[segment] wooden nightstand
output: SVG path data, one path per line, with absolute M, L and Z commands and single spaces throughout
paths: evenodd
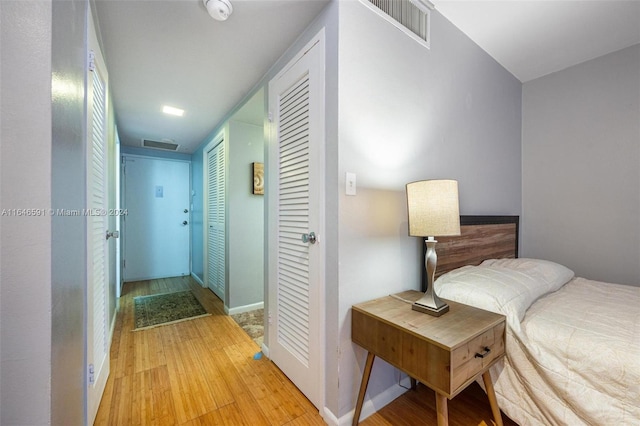
M 417 380 L 434 390 L 436 394 L 436 406 L 439 426 L 448 425 L 447 401 L 463 390 L 482 374 L 492 412 L 497 425 L 502 426 L 502 420 L 489 370 L 492 365 L 505 355 L 505 316 L 449 301 L 450 311 L 439 318 L 411 310 L 411 304 L 391 296 L 381 298 L 352 306 L 352 341 L 366 349 L 368 354 L 353 420 L 354 426 L 358 423 L 366 390 L 374 360 L 377 356 L 408 374 L 414 387 Z M 395 296 L 412 302 L 420 298 L 422 293 L 415 291 L 406 291 Z

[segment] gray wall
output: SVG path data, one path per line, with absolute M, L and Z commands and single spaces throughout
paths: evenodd
M 84 420 L 84 328 L 85 274 L 84 223 L 77 218 L 47 217 L 2 217 L 1 301 L 0 366 L 1 425 L 83 424 Z M 48 1 L 0 2 L 2 40 L 1 153 L 1 208 L 30 208 L 34 209 L 65 208 L 72 209 L 84 207 L 84 77 L 87 3 L 83 1 L 52 2 Z
M 436 11 L 432 15 L 431 49 L 426 49 L 357 1 L 340 2 L 339 49 L 339 186 L 340 198 L 339 221 L 339 285 L 340 357 L 339 417 L 346 416 L 354 405 L 367 352 L 351 342 L 351 323 L 350 308 L 353 304 L 408 289 L 419 289 L 422 263 L 420 239 L 408 237 L 405 184 L 411 181 L 434 178 L 453 178 L 459 181 L 461 214 L 521 214 L 521 83 L 497 63 Z M 394 369 L 381 362 L 375 364 L 367 398 L 378 398 L 381 403 L 403 389 L 397 387 L 398 375 Z M 345 172 L 357 173 L 357 196 L 344 196 Z
M 592 279 L 640 286 L 640 89 L 640 45 L 636 45 L 527 83 L 523 87 L 523 196 L 522 255 L 553 260 L 564 264 L 575 271 L 577 275 Z
M 82 217 L 55 216 L 52 220 L 52 267 L 51 342 L 51 420 L 52 424 L 80 424 L 85 418 L 85 368 L 86 318 L 85 314 L 86 298 L 86 220 Z M 53 96 L 52 101 L 53 127 L 51 185 L 51 204 L 54 209 L 83 209 L 86 205 L 86 138 L 85 79 L 88 1 L 53 1 L 53 42 L 52 47 Z
M 231 310 L 263 302 L 264 298 L 264 253 L 263 249 L 264 235 L 264 196 L 252 194 L 253 182 L 251 164 L 255 162 L 263 162 L 264 150 L 263 127 L 231 120 L 228 127 L 228 146 L 229 176 L 227 197 L 228 213 L 228 265 L 229 269 L 228 298 L 228 306 Z
M 1 215 L 0 225 L 0 425 L 40 425 L 49 424 L 51 413 L 50 389 L 52 385 L 51 350 L 52 317 L 51 258 L 51 219 L 48 215 L 31 217 Z M 52 190 L 51 185 L 51 83 L 52 1 L 1 1 L 0 6 L 0 134 L 2 138 L 0 149 L 0 203 L 2 209 L 48 209 L 51 205 Z

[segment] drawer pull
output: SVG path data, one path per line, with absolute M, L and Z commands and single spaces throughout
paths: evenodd
M 483 358 L 488 355 L 491 351 L 489 347 L 485 346 L 483 352 L 481 353 L 477 353 L 475 354 L 475 358 Z

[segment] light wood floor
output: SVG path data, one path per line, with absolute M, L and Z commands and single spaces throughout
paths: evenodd
M 437 425 L 435 402 L 435 392 L 419 383 L 416 390 L 407 392 L 359 424 L 363 426 L 398 426 Z M 448 408 L 449 426 L 495 426 L 487 396 L 477 383 L 474 383 L 453 399 L 448 401 Z M 502 417 L 504 426 L 519 426 L 503 414 Z
M 261 348 L 228 316 L 224 315 L 222 302 L 209 290 L 204 289 L 189 277 L 129 283 L 123 289 L 111 351 L 111 372 L 94 425 L 175 425 L 194 426 L 199 425 L 324 425 L 316 409 L 281 372 L 274 364 L 264 357 L 260 361 L 252 358 Z M 177 291 L 191 288 L 211 316 L 145 330 L 133 332 L 133 296 Z
M 208 289 L 204 289 L 189 277 L 178 277 L 125 284 L 121 299 L 111 351 L 111 372 L 94 425 L 171 425 L 190 426 L 223 425 L 324 425 L 317 410 L 295 387 L 274 364 L 264 357 L 260 361 L 252 358 L 260 349 L 231 318 L 225 315 L 221 301 Z M 211 316 L 146 330 L 133 332 L 133 298 L 137 296 L 177 291 L 191 288 Z M 414 425 L 436 425 L 435 396 L 431 390 L 419 384 L 417 392 L 408 392 L 362 422 L 363 426 Z M 489 405 L 484 393 L 477 385 L 473 385 L 448 403 L 450 426 L 493 425 Z M 505 426 L 518 426 L 504 416 Z

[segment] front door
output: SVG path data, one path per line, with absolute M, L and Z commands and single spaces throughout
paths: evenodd
M 134 281 L 190 275 L 190 163 L 185 161 L 125 155 L 123 161 L 124 212 L 124 259 L 123 276 L 125 281 Z

